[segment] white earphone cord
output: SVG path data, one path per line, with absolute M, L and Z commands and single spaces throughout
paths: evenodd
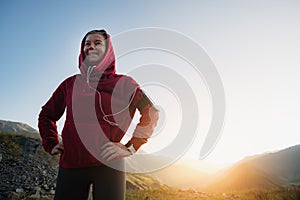
M 129 102 L 129 104 L 119 111 L 115 113 L 110 114 L 106 114 L 103 109 L 102 106 L 102 100 L 101 93 L 96 89 L 91 86 L 89 80 L 90 76 L 92 72 L 95 67 L 96 66 L 90 66 L 87 71 L 87 83 L 90 88 L 98 93 L 99 97 L 100 105 L 100 109 L 103 115 L 103 120 L 110 124 L 110 125 L 114 126 L 118 126 L 120 124 L 111 121 L 107 118 L 119 114 L 125 111 L 129 107 L 133 100 L 137 90 L 137 88 L 135 88 L 134 92 Z

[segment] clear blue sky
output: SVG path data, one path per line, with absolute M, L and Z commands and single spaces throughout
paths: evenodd
M 80 40 L 87 31 L 96 28 L 105 28 L 112 35 L 134 28 L 151 27 L 160 27 L 175 30 L 184 34 L 193 39 L 203 47 L 214 62 L 224 83 L 227 102 L 227 108 L 226 120 L 222 137 L 215 149 L 208 158 L 215 162 L 226 163 L 238 160 L 245 156 L 283 148 L 300 143 L 299 125 L 300 111 L 300 78 L 300 36 L 300 2 L 296 0 L 279 1 L 275 0 L 233 1 L 157 1 L 140 1 L 136 0 L 116 1 L 14 1 L 4 0 L 0 2 L 1 52 L 0 56 L 2 69 L 0 83 L 1 100 L 0 109 L 0 119 L 24 122 L 36 128 L 37 124 L 37 117 L 41 107 L 61 81 L 74 73 L 78 73 L 77 64 Z M 201 136 L 191 148 L 191 152 L 199 152 Z M 198 157 L 194 153 L 190 153 L 191 157 Z

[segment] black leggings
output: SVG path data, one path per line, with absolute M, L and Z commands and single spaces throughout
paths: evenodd
M 125 200 L 125 173 L 121 171 L 115 170 L 104 165 L 102 166 L 85 168 L 73 169 L 65 169 L 61 167 L 59 169 L 55 194 L 55 200 L 88 200 L 90 186 L 92 183 L 93 187 L 92 188 L 93 200 Z

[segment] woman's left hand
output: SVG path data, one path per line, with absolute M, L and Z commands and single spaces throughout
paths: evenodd
M 108 162 L 117 159 L 119 159 L 130 156 L 131 154 L 123 144 L 115 142 L 108 142 L 101 148 L 102 152 L 100 155 L 100 157 L 104 160 Z

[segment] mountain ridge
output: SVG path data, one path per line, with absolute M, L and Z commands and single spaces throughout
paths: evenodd
M 292 187 L 295 185 L 300 185 L 300 164 L 299 160 L 300 156 L 300 145 L 295 145 L 285 149 L 279 150 L 275 152 L 256 155 L 247 157 L 240 161 L 225 169 L 221 170 L 218 174 L 211 178 L 210 182 L 207 187 L 201 189 L 207 191 L 225 191 L 247 189 L 272 189 L 284 187 Z
M 300 145 L 295 145 L 275 152 L 264 154 L 259 156 L 259 155 L 253 158 L 248 158 L 243 161 L 244 162 L 252 163 L 254 166 L 271 175 L 272 176 L 276 176 L 283 180 L 284 180 L 288 183 L 292 183 L 292 182 L 300 184 L 300 171 L 299 173 L 300 167 Z M 284 165 L 281 164 L 284 163 Z
M 208 187 L 204 188 L 205 191 L 217 191 L 222 192 L 243 190 L 252 189 L 273 189 L 280 188 L 283 183 L 279 180 L 275 178 L 260 170 L 248 163 L 240 163 L 230 168 L 225 172 L 223 176 L 217 178 L 211 183 L 210 183 Z
M 4 133 L 4 132 L 12 134 L 18 134 L 18 135 L 22 134 L 29 135 L 34 137 L 38 137 L 40 136 L 38 131 L 30 126 L 26 124 L 21 122 L 17 122 L 5 120 L 0 120 L 0 132 Z

